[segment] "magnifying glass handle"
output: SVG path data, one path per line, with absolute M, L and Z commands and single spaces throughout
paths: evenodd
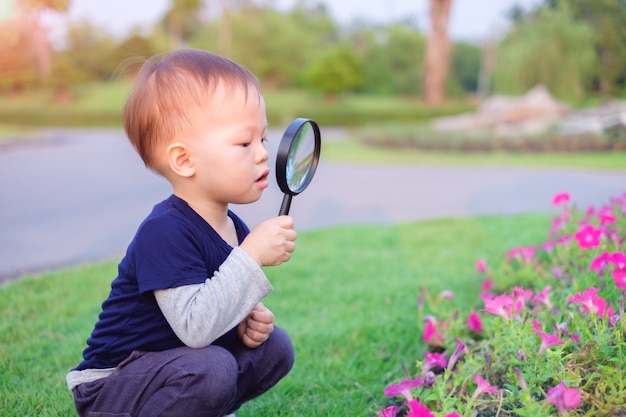
M 279 217 L 281 215 L 288 215 L 289 212 L 292 199 L 292 195 L 285 192 L 284 196 L 279 213 Z

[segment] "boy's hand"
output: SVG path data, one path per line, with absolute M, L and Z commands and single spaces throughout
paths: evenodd
M 274 322 L 275 318 L 273 313 L 260 302 L 238 326 L 237 332 L 240 338 L 245 345 L 250 348 L 256 348 L 268 339 L 274 328 Z
M 271 266 L 278 265 L 289 260 L 295 248 L 296 231 L 294 229 L 293 219 L 289 216 L 285 215 L 270 219 L 262 223 L 250 232 L 239 247 L 244 250 L 257 261 L 260 266 Z

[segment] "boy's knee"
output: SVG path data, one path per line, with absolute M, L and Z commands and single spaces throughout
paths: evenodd
M 193 393 L 194 400 L 202 404 L 203 409 L 214 409 L 232 402 L 237 393 L 238 371 L 238 365 L 231 353 L 221 348 L 215 348 L 204 354 L 196 355 L 193 366 L 188 370 L 188 383 L 186 384 Z
M 295 356 L 293 347 L 290 339 L 286 332 L 283 329 L 276 327 L 271 336 L 266 343 L 269 342 L 267 348 L 269 351 L 265 354 L 274 359 L 275 364 L 283 370 L 284 374 L 287 374 L 293 366 Z

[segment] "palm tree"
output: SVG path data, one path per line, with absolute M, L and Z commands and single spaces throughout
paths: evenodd
M 448 23 L 452 4 L 452 0 L 430 0 L 430 8 L 431 24 L 430 31 L 428 35 L 426 51 L 424 85 L 424 98 L 427 104 L 441 104 L 445 99 L 445 84 L 449 71 L 450 64 L 451 46 L 448 31 Z

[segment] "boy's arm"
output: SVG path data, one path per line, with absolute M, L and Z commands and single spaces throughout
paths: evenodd
M 186 346 L 198 348 L 207 346 L 245 319 L 253 308 L 272 290 L 271 285 L 257 262 L 241 248 L 235 248 L 216 273 L 202 284 L 184 286 L 168 289 L 154 291 L 155 298 L 162 312 L 175 333 Z

